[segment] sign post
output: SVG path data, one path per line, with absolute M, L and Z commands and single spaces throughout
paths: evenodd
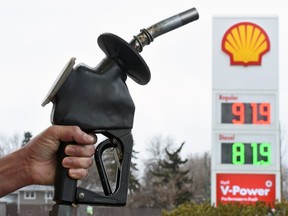
M 278 17 L 213 17 L 213 86 L 212 93 L 213 97 L 212 130 L 212 170 L 211 201 L 216 205 L 234 202 L 239 202 L 245 204 L 253 204 L 260 201 L 272 206 L 276 200 L 280 200 L 280 153 L 278 103 Z

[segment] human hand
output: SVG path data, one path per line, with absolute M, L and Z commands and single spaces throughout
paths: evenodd
M 66 146 L 65 151 L 66 156 L 62 161 L 63 167 L 68 168 L 68 173 L 71 178 L 80 179 L 87 175 L 87 170 L 93 163 L 92 157 L 94 153 L 95 149 L 93 145 L 97 142 L 97 137 L 94 135 L 89 135 L 84 132 L 77 126 L 61 126 L 53 125 L 48 128 L 28 142 L 22 149 L 22 158 L 28 172 L 24 178 L 30 182 L 27 184 L 33 184 L 50 185 L 54 183 L 58 149 L 61 141 L 70 142 L 76 141 L 77 145 L 73 144 Z

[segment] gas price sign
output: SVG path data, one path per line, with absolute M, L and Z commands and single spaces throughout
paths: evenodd
M 270 205 L 277 199 L 281 199 L 280 180 L 280 166 L 279 101 L 279 74 L 278 17 L 213 17 L 213 30 L 212 93 L 212 121 L 211 182 L 211 202 L 216 204 L 223 203 L 238 202 L 246 204 L 262 201 Z M 256 49 L 251 49 L 255 45 Z
M 267 142 L 257 143 L 258 142 L 247 143 L 239 142 L 236 142 L 232 143 L 221 143 L 221 163 L 224 164 L 228 164 L 241 165 L 245 164 L 260 165 L 271 165 L 271 159 L 272 155 L 271 148 L 271 143 Z
M 252 102 L 250 103 L 243 103 L 235 102 L 233 103 L 221 103 L 221 123 L 228 124 L 265 124 L 270 125 L 271 119 L 271 105 L 269 102 L 257 103 Z
M 268 168 L 276 165 L 276 155 L 277 147 L 276 143 L 278 138 L 276 133 L 264 133 L 259 132 L 250 134 L 241 133 L 238 131 L 234 133 L 215 133 L 214 136 L 215 138 L 216 154 L 220 155 L 217 160 L 217 164 L 221 166 L 228 166 L 239 167 L 243 166 L 250 167 L 266 167 Z
M 216 108 L 216 124 L 221 127 L 222 126 L 224 127 L 231 126 L 231 127 L 247 125 L 254 126 L 275 126 L 276 118 L 275 110 L 276 96 L 273 94 L 253 94 L 237 93 L 231 94 L 221 93 L 217 93 L 215 98 Z

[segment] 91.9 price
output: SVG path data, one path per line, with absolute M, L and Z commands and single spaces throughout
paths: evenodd
M 271 108 L 270 103 L 241 103 L 238 102 L 234 103 L 222 103 L 221 106 L 221 123 L 236 124 L 243 124 L 264 125 L 269 125 L 271 122 Z
M 245 164 L 260 165 L 270 165 L 271 163 L 271 144 L 267 142 L 258 143 L 254 142 L 250 143 L 234 142 L 236 143 L 221 143 L 221 163 L 224 164 L 228 164 L 241 165 Z

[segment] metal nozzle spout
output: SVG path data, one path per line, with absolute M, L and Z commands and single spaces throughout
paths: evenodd
M 145 29 L 141 29 L 139 34 L 133 38 L 133 39 L 130 43 L 139 53 L 142 51 L 144 46 L 149 44 L 157 37 L 168 32 L 185 25 L 198 19 L 199 19 L 199 15 L 196 9 L 194 8 L 193 8 L 188 10 L 168 18 L 155 24 L 150 27 Z

